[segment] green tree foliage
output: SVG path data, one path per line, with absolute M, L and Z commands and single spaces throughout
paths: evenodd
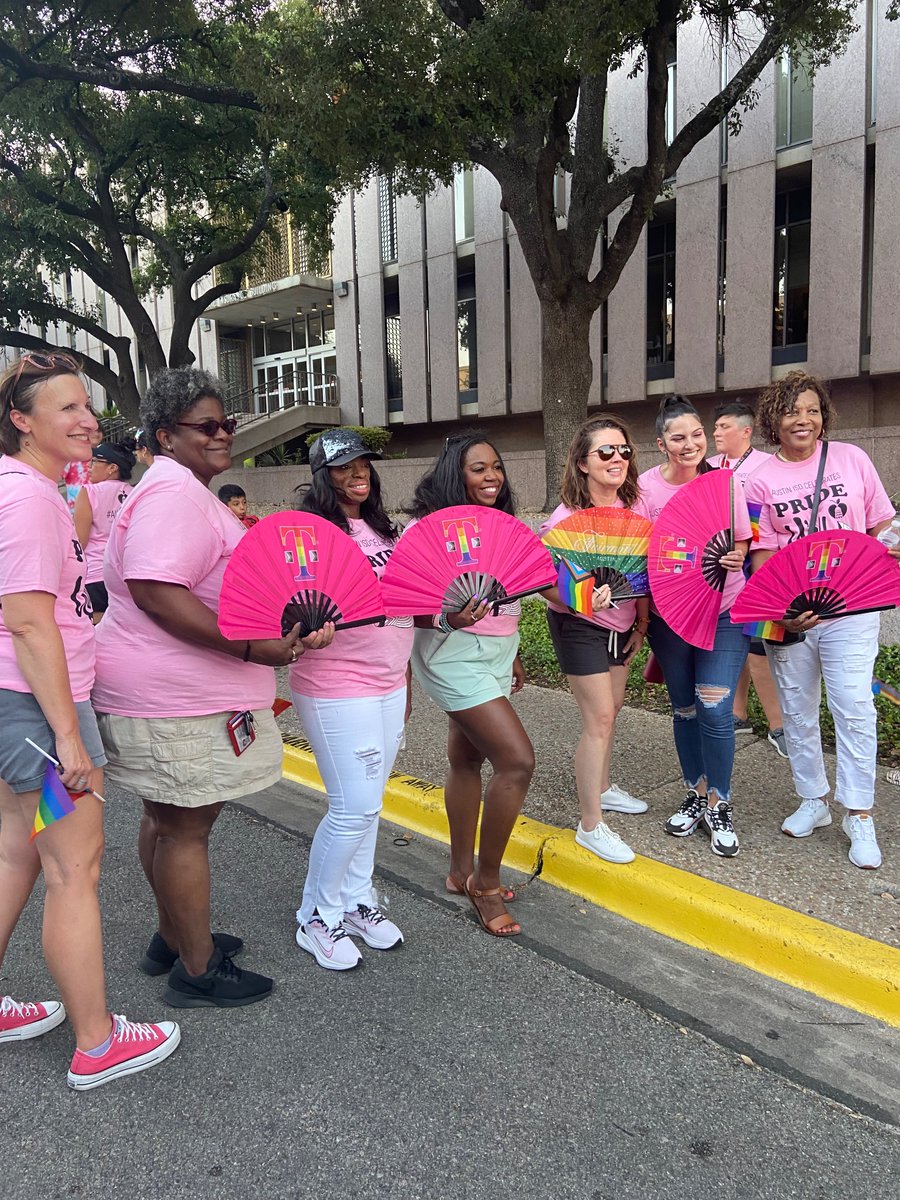
M 81 271 L 122 307 L 151 376 L 164 366 L 191 363 L 190 334 L 197 319 L 217 298 L 239 290 L 244 271 L 266 238 L 273 210 L 293 209 L 300 223 L 310 225 L 322 209 L 319 177 L 301 179 L 295 154 L 285 142 L 271 136 L 259 114 L 246 106 L 204 102 L 201 80 L 215 79 L 223 99 L 221 79 L 239 76 L 247 41 L 256 38 L 258 5 L 219 5 L 205 22 L 193 4 L 89 2 L 20 5 L 0 16 L 5 50 L 0 57 L 0 342 L 25 348 L 54 343 L 66 327 L 85 330 L 110 348 L 118 363 L 116 372 L 90 361 L 86 367 L 133 417 L 138 401 L 128 339 L 106 330 L 103 311 L 80 308 L 58 283 L 68 272 Z M 118 91 L 66 77 L 80 60 L 115 77 L 140 69 L 190 75 L 201 98 L 172 91 Z M 165 342 L 154 322 L 153 296 L 170 288 L 174 320 Z M 9 43 L 40 50 L 47 73 L 36 73 L 10 59 Z M 45 329 L 45 338 L 27 337 L 18 328 L 25 319 Z M 326 237 L 327 213 L 318 233 Z
M 122 96 L 166 96 L 252 115 L 262 129 L 277 130 L 309 173 L 326 183 L 330 199 L 376 172 L 393 174 L 396 187 L 421 195 L 460 164 L 479 163 L 496 177 L 537 292 L 543 317 L 543 414 L 548 463 L 548 502 L 554 502 L 562 463 L 573 430 L 585 414 L 592 373 L 589 338 L 592 316 L 613 290 L 662 191 L 685 158 L 724 118 L 736 123 L 766 65 L 787 46 L 814 69 L 843 48 L 852 26 L 857 0 L 756 0 L 745 5 L 719 0 L 308 0 L 255 5 L 233 0 L 220 6 L 162 5 L 165 31 L 142 46 L 133 28 L 113 29 L 119 56 L 98 55 L 99 39 L 0 29 L 0 59 L 17 78 L 104 84 Z M 735 66 L 728 83 L 693 112 L 669 145 L 665 136 L 668 58 L 682 24 L 698 17 Z M 639 161 L 621 161 L 616 128 L 607 128 L 607 87 L 611 74 L 627 71 L 642 81 L 646 112 L 645 152 Z M 562 172 L 570 177 L 566 220 L 558 220 L 553 184 Z M 76 18 L 84 24 L 117 4 L 84 2 Z

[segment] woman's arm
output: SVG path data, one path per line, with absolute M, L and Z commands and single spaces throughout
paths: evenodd
M 137 607 L 174 637 L 243 660 L 270 666 L 282 666 L 294 661 L 294 646 L 300 654 L 306 649 L 317 649 L 333 641 L 334 629 L 330 624 L 300 640 L 298 625 L 284 638 L 233 641 L 225 638 L 219 630 L 215 613 L 186 588 L 180 585 L 148 580 L 127 580 L 127 585 Z M 249 657 L 245 658 L 248 645 L 250 649 Z
M 82 487 L 76 498 L 74 510 L 74 518 L 76 534 L 83 549 L 88 542 L 93 521 L 93 514 L 86 489 Z
M 79 781 L 88 777 L 93 768 L 81 739 L 77 713 L 71 691 L 63 641 L 55 619 L 55 597 L 46 591 L 6 594 L 2 599 L 3 619 L 11 635 L 18 665 L 55 736 L 57 757 L 63 768 L 61 776 L 64 786 L 77 788 Z

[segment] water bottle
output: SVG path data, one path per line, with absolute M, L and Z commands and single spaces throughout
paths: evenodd
M 877 540 L 888 549 L 894 549 L 900 542 L 900 515 L 896 514 L 889 527 L 887 527 L 878 535 Z

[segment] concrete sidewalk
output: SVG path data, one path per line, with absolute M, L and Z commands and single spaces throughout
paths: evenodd
M 833 825 L 801 841 L 780 833 L 781 820 L 797 806 L 789 766 L 764 739 L 739 736 L 733 791 L 735 821 L 742 852 L 731 861 L 712 855 L 705 835 L 676 840 L 663 832 L 663 823 L 683 799 L 684 793 L 668 717 L 627 707 L 620 715 L 613 755 L 612 780 L 648 802 L 650 811 L 640 816 L 609 814 L 608 822 L 641 855 L 774 902 L 895 947 L 900 946 L 900 788 L 884 782 L 884 768 L 880 768 L 875 819 L 884 862 L 879 871 L 864 871 L 852 866 L 847 856 L 849 844 L 840 827 L 841 811 L 835 806 Z M 576 703 L 568 692 L 528 686 L 513 702 L 535 746 L 537 765 L 523 813 L 549 825 L 573 829 L 579 820 L 572 758 L 580 724 Z M 413 713 L 397 769 L 442 787 L 446 762 L 446 718 L 416 686 Z M 301 732 L 293 707 L 278 720 L 284 732 Z M 829 778 L 834 779 L 834 757 L 827 756 Z M 286 681 L 280 681 L 279 695 L 290 697 Z

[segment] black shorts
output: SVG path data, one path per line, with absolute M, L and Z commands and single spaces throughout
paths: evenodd
M 548 608 L 547 613 L 549 632 L 560 668 L 566 675 L 581 676 L 608 673 L 610 666 L 624 666 L 624 650 L 629 641 L 630 631 L 622 633 L 599 626 L 572 614 L 560 613 Z
M 764 641 L 760 638 L 753 637 L 750 639 L 749 654 L 762 657 L 765 657 L 766 654 Z
M 107 588 L 102 581 L 91 583 L 85 585 L 92 607 L 94 613 L 106 612 L 109 604 Z

